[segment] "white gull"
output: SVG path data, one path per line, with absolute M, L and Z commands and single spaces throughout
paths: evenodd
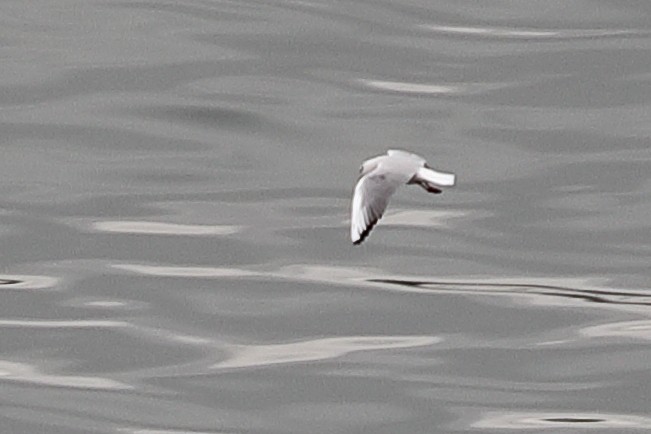
M 360 244 L 368 235 L 383 214 L 393 193 L 403 184 L 418 184 L 430 193 L 438 194 L 442 191 L 439 187 L 452 187 L 455 183 L 455 174 L 437 172 L 426 164 L 426 160 L 415 154 L 401 150 L 388 150 L 386 155 L 378 156 L 364 161 L 360 169 L 361 176 L 358 180 L 354 190 L 351 213 L 351 239 L 354 244 Z

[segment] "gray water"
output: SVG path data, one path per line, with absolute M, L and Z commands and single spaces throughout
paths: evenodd
M 628 432 L 651 431 L 651 302 L 649 262 L 651 258 L 651 2 L 629 0 L 239 1 L 185 0 L 7 0 L 0 5 L 0 147 L 0 433 L 451 433 Z M 422 154 L 434 167 L 457 173 L 458 186 L 435 197 L 413 186 L 399 191 L 381 223 L 362 246 L 354 247 L 347 238 L 350 196 L 361 160 L 398 147 Z

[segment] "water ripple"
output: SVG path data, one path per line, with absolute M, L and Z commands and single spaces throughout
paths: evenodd
M 499 293 L 529 295 L 542 295 L 595 303 L 603 303 L 613 305 L 626 305 L 651 306 L 651 296 L 647 293 L 615 290 L 585 289 L 540 283 L 531 280 L 527 281 L 515 282 L 509 280 L 496 283 L 477 281 L 426 281 L 395 279 L 371 279 L 367 281 L 392 285 L 396 285 L 414 288 L 429 289 L 433 291 L 493 294 Z
M 139 221 L 102 221 L 92 223 L 92 229 L 103 232 L 142 234 L 179 235 L 230 235 L 241 231 L 243 227 L 234 225 L 207 225 L 185 224 L 179 224 L 159 222 Z
M 622 337 L 651 340 L 651 320 L 638 320 L 636 321 L 630 321 L 618 322 L 586 327 L 581 329 L 580 333 L 585 336 L 592 337 Z
M 255 276 L 261 274 L 256 272 L 232 268 L 206 267 L 161 266 L 157 265 L 125 264 L 113 264 L 111 267 L 141 274 L 165 277 L 193 277 L 204 278 L 227 277 L 236 277 Z
M 363 268 L 311 265 L 288 265 L 275 270 L 251 270 L 238 268 L 165 266 L 134 264 L 112 264 L 113 268 L 149 275 L 172 277 L 223 278 L 258 277 L 304 281 L 312 281 L 336 285 L 350 285 L 394 291 L 425 294 L 439 293 L 523 297 L 531 304 L 546 305 L 567 305 L 572 299 L 580 305 L 587 302 L 610 307 L 616 306 L 621 309 L 625 307 L 651 306 L 651 295 L 646 291 L 637 291 L 629 289 L 610 288 L 604 279 L 594 278 L 504 278 L 482 277 L 461 279 L 447 278 L 434 278 L 426 276 L 393 275 L 378 270 Z
M 434 227 L 441 227 L 448 226 L 448 221 L 470 216 L 471 213 L 466 211 L 430 210 L 406 210 L 390 213 L 383 218 L 383 225 L 390 225 L 413 226 Z M 479 218 L 475 212 L 471 218 Z
M 0 290 L 7 289 L 7 290 L 32 289 L 42 289 L 51 288 L 55 286 L 59 283 L 59 279 L 54 277 L 48 276 L 22 275 L 0 275 Z
M 45 329 L 74 329 L 97 328 L 123 328 L 131 326 L 127 322 L 111 320 L 36 320 L 0 319 L 0 327 L 40 328 Z
M 354 285 L 404 292 L 427 294 L 441 293 L 522 296 L 527 297 L 533 304 L 556 304 L 551 301 L 561 297 L 566 305 L 569 298 L 585 302 L 601 303 L 609 305 L 651 305 L 651 296 L 646 292 L 636 292 L 632 290 L 608 289 L 605 280 L 596 278 L 506 278 L 482 277 L 461 279 L 447 278 L 434 278 L 430 276 L 391 275 L 380 270 L 361 268 L 306 265 L 294 265 L 284 267 L 277 271 L 273 276 L 335 284 Z
M 486 414 L 478 421 L 470 425 L 474 428 L 501 429 L 547 429 L 556 430 L 566 428 L 577 429 L 622 428 L 647 430 L 651 423 L 651 418 L 639 416 L 602 413 L 546 412 L 514 413 L 507 414 L 490 412 Z
M 445 84 L 423 83 L 414 83 L 399 81 L 390 81 L 370 79 L 358 79 L 357 82 L 369 88 L 395 93 L 401 93 L 407 95 L 449 95 L 472 94 L 506 87 L 508 83 L 455 83 Z
M 382 90 L 406 93 L 425 94 L 450 94 L 461 93 L 464 89 L 463 87 L 455 85 L 422 84 L 401 82 L 374 80 L 364 79 L 360 79 L 359 82 L 366 86 Z
M 441 338 L 430 336 L 349 336 L 345 337 L 328 338 L 283 344 L 261 345 L 238 345 L 231 348 L 231 357 L 212 366 L 213 369 L 237 368 L 321 360 L 336 358 L 352 352 L 416 347 L 432 345 L 441 342 Z
M 580 39 L 589 38 L 628 36 L 647 36 L 648 32 L 644 31 L 626 30 L 590 29 L 545 29 L 523 28 L 491 27 L 440 25 L 431 24 L 419 26 L 421 28 L 436 33 L 452 35 L 476 36 L 505 39 Z
M 217 430 L 213 431 L 197 430 L 192 429 L 191 431 L 187 430 L 165 429 L 158 429 L 154 428 L 150 429 L 138 428 L 120 428 L 116 431 L 131 434 L 233 434 L 233 431 L 227 431 Z
M 79 298 L 73 298 L 60 303 L 62 305 L 66 306 L 87 308 L 94 309 L 102 309 L 123 311 L 144 310 L 148 305 L 147 303 L 134 300 L 108 299 L 102 298 L 93 298 L 81 297 Z
M 98 377 L 63 375 L 53 375 L 43 373 L 33 366 L 25 363 L 12 362 L 4 360 L 0 360 L 0 380 L 9 380 L 19 382 L 35 384 L 47 386 L 99 390 L 126 390 L 133 389 L 132 386 L 106 378 Z

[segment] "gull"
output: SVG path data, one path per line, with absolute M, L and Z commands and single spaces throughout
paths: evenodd
M 360 169 L 361 174 L 354 189 L 351 211 L 351 229 L 350 233 L 353 244 L 357 245 L 363 242 L 385 211 L 391 196 L 402 184 L 417 184 L 430 193 L 437 194 L 442 192 L 441 187 L 452 187 L 455 183 L 455 175 L 436 171 L 427 165 L 426 160 L 418 155 L 402 150 L 388 150 L 386 155 L 378 156 L 364 161 Z

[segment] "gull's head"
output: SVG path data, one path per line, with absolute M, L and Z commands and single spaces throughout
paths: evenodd
M 384 156 L 380 156 L 368 160 L 364 162 L 363 163 L 360 168 L 360 173 L 362 176 L 367 174 L 374 170 L 377 167 L 381 160 L 387 158 Z
M 365 175 L 373 170 L 377 165 L 368 161 L 361 165 L 360 169 L 360 173 L 362 176 Z

